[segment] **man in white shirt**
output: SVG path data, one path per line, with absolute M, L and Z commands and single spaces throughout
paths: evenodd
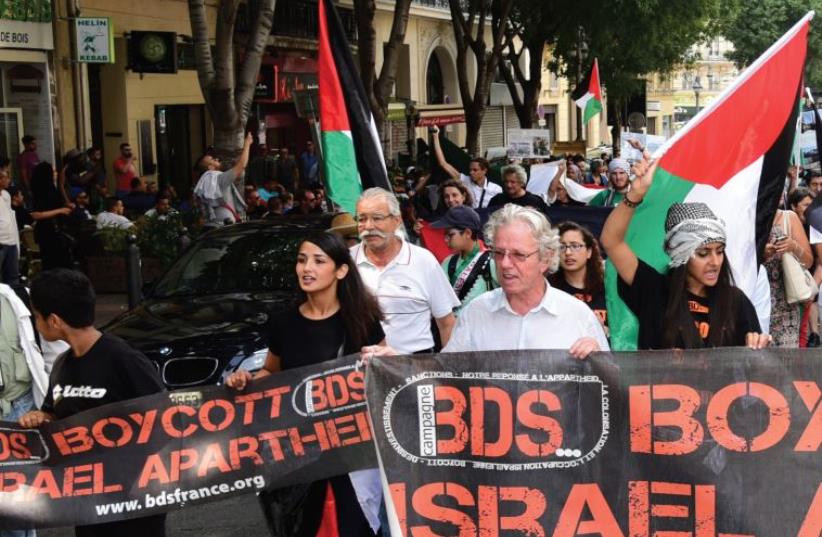
M 583 359 L 593 352 L 609 350 L 609 345 L 601 324 L 586 304 L 566 293 L 550 286 L 544 276 L 547 271 L 556 269 L 559 259 L 559 233 L 550 226 L 546 217 L 533 208 L 508 204 L 493 214 L 485 228 L 485 236 L 491 247 L 500 288 L 483 294 L 462 309 L 452 336 L 442 352 L 456 352 L 537 349 L 567 349 L 573 357 Z M 363 348 L 364 356 L 397 354 L 390 348 L 372 347 Z
M 435 257 L 427 250 L 406 242 L 396 234 L 401 222 L 400 207 L 395 197 L 389 192 L 380 188 L 372 188 L 364 191 L 357 204 L 356 217 L 361 243 L 351 248 L 351 254 L 366 285 L 377 297 L 385 317 L 383 326 L 388 344 L 399 354 L 432 352 L 434 345 L 430 319 L 435 319 L 443 346 L 448 343 L 455 320 L 453 311 L 460 303 Z
M 609 350 L 608 342 L 600 323 L 586 304 L 566 293 L 550 286 L 543 275 L 550 270 L 557 270 L 559 241 L 558 232 L 551 227 L 544 215 L 532 208 L 508 204 L 491 216 L 484 232 L 495 260 L 500 287 L 477 298 L 462 310 L 452 338 L 442 352 L 457 352 L 489 350 L 552 349 L 568 349 L 573 357 L 584 358 L 594 351 Z
M 96 216 L 97 228 L 100 229 L 107 227 L 113 227 L 123 229 L 127 229 L 134 225 L 127 217 L 123 216 L 124 210 L 123 201 L 116 197 L 110 197 L 106 199 L 106 211 L 100 213 Z
M 433 147 L 439 165 L 451 178 L 461 180 L 472 194 L 472 208 L 487 208 L 491 199 L 502 192 L 502 187 L 488 180 L 487 175 L 489 164 L 487 160 L 479 157 L 471 160 L 469 167 L 470 176 L 464 175 L 446 161 L 439 140 L 439 129 L 435 126 L 432 132 Z
M 242 192 L 241 178 L 248 163 L 250 149 L 253 139 L 252 134 L 247 133 L 242 151 L 234 166 L 226 171 L 221 171 L 222 165 L 219 158 L 209 155 L 203 156 L 198 162 L 198 168 L 202 174 L 194 189 L 194 193 L 201 201 L 205 214 L 206 224 L 210 226 L 223 226 L 226 222 L 235 223 L 245 220 L 246 206 Z
M 19 281 L 19 232 L 17 227 L 16 216 L 11 204 L 11 197 L 7 190 L 10 184 L 10 177 L 8 172 L 0 172 L 0 277 L 3 283 L 10 285 L 16 285 Z

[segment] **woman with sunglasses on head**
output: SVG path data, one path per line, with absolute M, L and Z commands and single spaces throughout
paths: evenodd
M 771 340 L 770 335 L 762 334 L 755 309 L 745 294 L 734 285 L 730 266 L 725 256 L 726 232 L 724 223 L 703 203 L 676 203 L 671 206 L 666 216 L 664 249 L 670 259 L 668 274 L 662 274 L 639 258 L 625 241 L 626 232 L 636 209 L 642 202 L 652 183 L 655 169 L 646 150 L 643 159 L 633 166 L 635 177 L 631 189 L 608 217 L 601 236 L 601 242 L 618 273 L 618 289 L 620 296 L 637 317 L 639 322 L 638 347 L 644 349 L 696 348 L 734 346 L 746 346 L 757 349 L 767 346 Z
M 608 335 L 604 279 L 604 268 L 599 246 L 596 239 L 588 229 L 574 222 L 567 221 L 559 224 L 560 243 L 559 248 L 560 260 L 559 271 L 549 276 L 549 281 L 552 286 L 565 292 L 586 303 L 596 315 Z
M 365 286 L 343 240 L 338 235 L 322 232 L 308 237 L 300 244 L 296 264 L 296 274 L 302 297 L 300 305 L 271 319 L 268 354 L 263 368 L 252 376 L 248 371 L 240 370 L 230 374 L 225 385 L 241 391 L 256 379 L 284 370 L 319 363 L 358 352 L 365 346 L 385 345 L 385 338 L 380 322 L 383 317 L 376 299 Z M 313 483 L 309 486 L 301 505 L 301 515 L 293 518 L 298 521 L 290 535 L 310 537 L 336 524 L 340 535 L 368 536 L 376 534 L 379 500 L 366 485 L 361 491 L 355 483 L 373 482 L 372 469 Z M 291 489 L 262 493 L 259 498 L 264 504 L 278 498 L 293 499 L 295 492 Z M 336 521 L 323 519 L 323 508 L 331 494 L 336 505 Z M 374 511 L 366 514 L 360 506 L 368 504 Z M 376 522 L 376 530 L 368 521 Z

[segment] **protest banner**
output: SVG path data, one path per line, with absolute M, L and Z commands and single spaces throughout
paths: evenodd
M 510 351 L 373 359 L 369 364 L 366 389 L 383 478 L 390 493 L 389 517 L 393 536 L 514 535 L 568 537 L 577 535 L 683 537 L 818 537 L 822 531 L 822 458 L 818 455 L 822 437 L 822 393 L 819 386 L 822 364 L 817 353 L 781 350 L 754 352 L 743 349 L 598 354 L 585 361 L 572 360 L 565 351 Z
M 354 356 L 314 366 L 282 372 L 253 382 L 242 393 L 220 386 L 164 393 L 96 408 L 44 426 L 38 430 L 25 430 L 12 423 L 0 423 L 0 529 L 94 524 L 160 513 L 230 496 L 316 480 L 376 465 L 364 398 L 364 371 L 358 368 Z M 64 390 L 84 389 L 65 385 Z

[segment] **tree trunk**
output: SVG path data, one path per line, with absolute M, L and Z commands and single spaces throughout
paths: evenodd
M 386 138 L 386 119 L 388 106 L 394 88 L 401 46 L 404 42 L 410 10 L 411 0 L 396 0 L 394 8 L 394 14 L 391 32 L 388 40 L 383 46 L 383 62 L 378 76 L 376 72 L 376 59 L 377 45 L 374 24 L 376 5 L 375 0 L 353 0 L 358 29 L 358 52 L 360 64 L 360 75 L 381 141 Z
M 240 0 L 221 0 L 217 6 L 216 43 L 213 55 L 209 40 L 205 0 L 189 0 L 189 12 L 194 43 L 195 59 L 200 87 L 214 128 L 214 150 L 224 163 L 232 164 L 241 151 L 245 134 L 245 126 L 253 100 L 254 91 L 265 45 L 271 30 L 275 0 L 257 0 L 258 11 L 252 16 L 254 21 L 246 40 L 243 59 L 238 71 L 236 64 L 238 54 L 235 48 L 235 23 Z

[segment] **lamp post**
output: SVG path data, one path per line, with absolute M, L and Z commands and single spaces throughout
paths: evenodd
M 695 97 L 695 115 L 699 113 L 700 106 L 699 101 L 700 93 L 703 88 L 701 84 L 699 75 L 697 75 L 694 80 L 692 87 Z
M 576 85 L 579 86 L 583 78 L 583 66 L 588 54 L 588 47 L 586 40 L 585 32 L 583 26 L 578 26 L 578 37 L 576 45 L 576 49 L 570 52 L 570 56 L 576 60 L 577 68 Z M 582 118 L 582 111 L 574 105 L 576 116 L 576 141 L 583 141 L 582 131 L 583 129 Z

